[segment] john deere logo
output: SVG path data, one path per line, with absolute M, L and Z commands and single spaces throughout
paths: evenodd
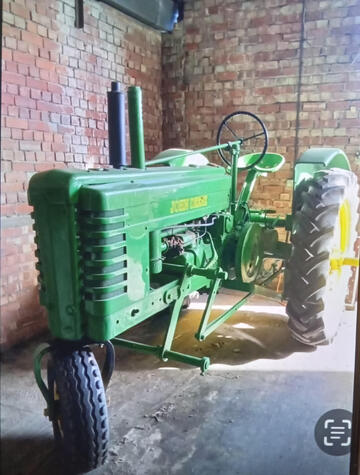
M 171 214 L 176 213 L 187 211 L 193 209 L 204 207 L 208 206 L 208 195 L 200 195 L 202 196 L 197 196 L 189 198 L 187 198 L 179 200 L 175 200 L 171 202 L 171 207 L 170 212 Z

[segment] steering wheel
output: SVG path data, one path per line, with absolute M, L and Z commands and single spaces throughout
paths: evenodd
M 218 130 L 216 139 L 217 145 L 228 142 L 232 142 L 237 140 L 241 140 L 241 147 L 242 153 L 245 148 L 245 154 L 249 154 L 250 152 L 254 152 L 254 148 L 260 148 L 261 152 L 255 161 L 249 164 L 245 159 L 246 155 L 244 157 L 243 163 L 241 163 L 241 155 L 238 164 L 238 168 L 246 170 L 251 168 L 258 164 L 264 156 L 267 150 L 268 144 L 268 132 L 262 120 L 253 113 L 245 111 L 237 111 L 230 114 L 223 119 Z M 231 151 L 226 149 L 219 149 L 218 153 L 223 162 L 231 167 Z M 260 144 L 256 143 L 260 139 Z

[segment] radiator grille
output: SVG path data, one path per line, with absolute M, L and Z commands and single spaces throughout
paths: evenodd
M 118 210 L 97 212 L 80 210 L 78 215 L 80 246 L 82 258 L 82 272 L 83 296 L 86 301 L 102 300 L 106 300 L 123 295 L 127 292 L 127 256 L 125 222 L 125 213 L 123 208 Z
M 36 213 L 32 212 L 31 217 L 34 221 L 32 227 L 35 233 L 34 241 L 36 245 L 35 256 L 37 260 L 35 266 L 38 271 L 38 275 L 37 278 L 39 286 L 40 297 L 44 296 L 45 292 L 45 285 L 44 281 L 43 268 L 40 255 L 39 244 L 38 228 L 35 221 L 35 214 Z

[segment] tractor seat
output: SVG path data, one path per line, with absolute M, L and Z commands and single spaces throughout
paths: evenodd
M 255 170 L 261 173 L 271 172 L 275 172 L 279 170 L 283 166 L 285 159 L 282 155 L 275 153 L 265 153 L 262 159 L 254 167 Z M 261 153 L 250 153 L 239 157 L 238 167 L 241 168 L 247 167 L 253 163 L 255 163 L 261 155 Z

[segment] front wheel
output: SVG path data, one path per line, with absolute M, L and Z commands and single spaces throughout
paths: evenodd
M 311 345 L 329 344 L 336 335 L 345 305 L 345 297 L 351 271 L 351 264 L 356 264 L 352 258 L 358 218 L 358 186 L 356 176 L 351 172 L 339 169 L 331 169 L 317 172 L 301 186 L 301 192 L 295 194 L 293 231 L 292 236 L 292 253 L 285 272 L 285 296 L 288 300 L 287 311 L 289 318 L 289 328 L 294 338 L 303 343 Z
M 106 458 L 109 439 L 109 431 L 108 416 L 104 389 L 100 371 L 94 356 L 88 347 L 74 350 L 55 349 L 48 364 L 48 385 L 50 393 L 54 399 L 54 413 L 53 426 L 55 441 L 70 467 L 74 470 L 84 472 L 90 471 L 103 464 Z

